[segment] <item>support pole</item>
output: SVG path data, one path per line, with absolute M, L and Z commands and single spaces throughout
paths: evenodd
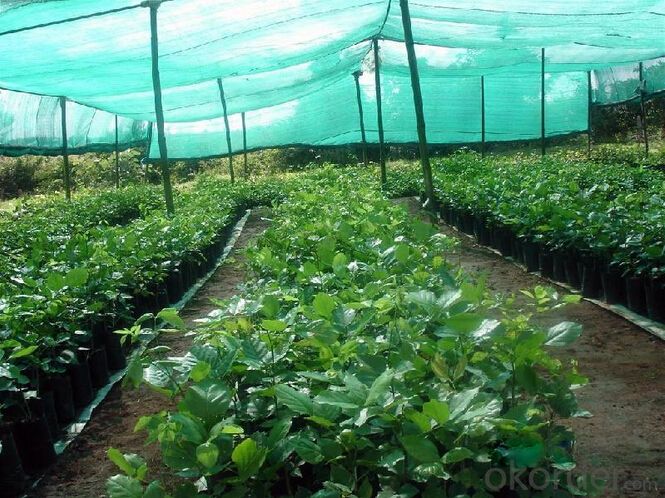
M 542 48 L 541 51 L 541 156 L 545 156 L 546 152 L 546 137 L 545 114 L 545 48 Z
M 588 139 L 587 148 L 587 155 L 589 159 L 591 158 L 592 140 L 592 113 L 593 99 L 592 80 L 592 76 L 591 71 L 587 71 L 588 97 L 588 116 L 587 135 Z
M 154 94 L 158 144 L 160 153 L 159 161 L 161 168 L 164 191 L 167 213 L 172 214 L 175 212 L 168 159 L 167 147 L 165 135 L 164 118 L 162 97 L 161 82 L 159 70 L 159 51 L 157 17 L 157 10 L 162 1 L 158 0 L 149 0 L 148 5 L 150 9 L 151 45 L 151 57 L 153 88 Z
M 116 188 L 120 188 L 120 181 L 119 160 L 119 140 L 118 121 L 118 117 L 119 116 L 115 115 L 115 184 Z
M 485 104 L 485 83 L 484 76 L 481 76 L 481 157 L 484 158 L 486 153 L 486 127 Z
M 65 196 L 67 200 L 71 200 L 71 174 L 68 150 L 68 139 L 66 119 L 66 105 L 67 99 L 64 97 L 60 97 L 59 101 L 61 109 L 61 121 L 62 143 L 63 166 L 64 174 L 64 178 Z
M 217 81 L 219 89 L 220 97 L 223 109 L 223 114 L 225 126 L 225 130 L 228 153 L 227 158 L 228 156 L 229 171 L 231 182 L 234 183 L 235 179 L 233 165 L 233 156 L 229 123 L 227 110 L 227 106 L 225 96 L 222 79 L 218 77 Z
M 384 133 L 382 111 L 381 83 L 379 50 L 378 41 L 375 37 L 373 40 L 373 46 L 375 81 L 376 100 L 377 112 L 378 135 L 379 141 L 379 158 L 381 182 L 381 186 L 386 187 L 387 179 L 384 139 Z
M 435 200 L 431 169 L 426 132 L 426 127 L 423 106 L 423 102 L 412 31 L 408 0 L 400 0 L 403 27 L 411 78 L 411 82 L 413 93 L 419 143 L 420 159 L 423 172 L 425 187 L 425 195 L 430 206 L 433 206 Z
M 367 144 L 365 127 L 364 122 L 364 113 L 362 104 L 361 91 L 359 80 L 360 76 L 362 75 L 362 71 L 355 71 L 353 74 L 354 79 L 356 88 L 357 104 L 358 106 L 361 135 L 362 151 L 364 165 L 368 167 L 368 159 Z
M 245 112 L 242 112 L 241 115 L 242 126 L 243 138 L 243 156 L 244 158 L 243 171 L 245 178 L 249 178 L 248 164 L 247 141 L 247 134 L 246 127 Z
M 643 132 L 643 137 L 645 145 L 645 153 L 648 157 L 649 152 L 649 148 L 648 133 L 646 117 L 645 99 L 646 87 L 646 82 L 644 79 L 643 68 L 643 64 L 641 61 L 639 64 L 639 72 L 640 84 L 639 88 L 640 96 L 640 103 L 641 117 Z

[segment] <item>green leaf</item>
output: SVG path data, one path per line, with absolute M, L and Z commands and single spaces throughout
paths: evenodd
M 294 449 L 299 456 L 308 463 L 313 464 L 319 463 L 323 460 L 323 456 L 321 448 L 313 442 L 305 437 L 299 437 L 294 440 Z
M 292 418 L 282 418 L 277 420 L 275 424 L 271 429 L 266 442 L 269 448 L 273 448 L 278 445 L 281 441 L 285 439 L 289 432 L 292 424 Z
M 163 308 L 155 317 L 164 321 L 173 327 L 179 330 L 185 330 L 186 326 L 184 322 L 180 317 L 177 310 L 173 308 Z
M 106 489 L 109 498 L 143 498 L 143 486 L 138 480 L 124 475 L 116 475 L 107 480 Z
M 221 383 L 206 380 L 202 383 L 190 386 L 186 392 L 183 400 L 183 404 L 186 409 L 194 415 L 209 423 L 213 422 L 225 415 L 229 407 L 231 400 L 231 396 L 227 387 Z
M 21 349 L 12 353 L 9 358 L 10 359 L 15 359 L 24 357 L 28 356 L 38 349 L 38 345 L 33 345 Z
M 446 472 L 442 463 L 440 462 L 431 462 L 419 465 L 413 469 L 414 478 L 420 482 L 425 482 L 429 479 L 433 477 L 440 479 L 448 480 L 451 476 Z
M 528 468 L 537 467 L 545 456 L 545 449 L 543 443 L 537 443 L 530 446 L 519 446 L 500 450 L 506 458 L 512 461 L 517 468 Z
M 204 361 L 199 361 L 192 369 L 189 375 L 192 380 L 197 383 L 202 381 L 210 375 L 211 369 L 211 365 Z
M 50 273 L 46 280 L 46 285 L 49 290 L 56 292 L 60 290 L 66 286 L 66 282 L 65 277 L 58 273 Z
M 469 333 L 479 328 L 483 321 L 483 317 L 474 313 L 460 313 L 449 318 L 445 321 L 445 325 L 456 332 L 463 334 Z
M 427 402 L 423 404 L 423 413 L 431 418 L 435 421 L 440 425 L 444 424 L 448 421 L 450 413 L 448 404 L 434 399 Z
M 567 346 L 579 338 L 582 332 L 582 325 L 573 322 L 565 321 L 550 328 L 547 333 L 547 339 L 544 345 L 551 346 L 557 346 L 555 347 Z
M 248 438 L 235 447 L 232 453 L 231 458 L 236 465 L 241 479 L 245 480 L 258 472 L 264 461 L 267 453 L 266 449 L 259 447 L 253 439 Z
M 196 448 L 196 455 L 198 462 L 206 468 L 211 468 L 215 466 L 219 457 L 219 450 L 215 443 L 207 442 L 200 445 Z
M 410 251 L 408 245 L 404 244 L 398 244 L 395 248 L 395 259 L 399 262 L 403 264 L 407 262 L 409 258 Z
M 143 498 L 166 498 L 166 492 L 162 486 L 159 481 L 152 481 L 146 488 Z
M 285 405 L 297 413 L 307 415 L 314 415 L 314 405 L 312 400 L 309 396 L 290 387 L 285 385 L 277 385 L 275 388 L 275 394 L 279 403 Z
M 386 369 L 380 376 L 375 379 L 370 388 L 366 399 L 365 406 L 369 406 L 376 403 L 381 398 L 388 392 L 391 383 L 394 376 L 394 371 L 390 369 Z
M 345 254 L 341 253 L 337 253 L 333 259 L 332 264 L 333 270 L 335 274 L 339 276 L 343 276 L 347 272 L 347 268 L 348 260 Z
M 319 316 L 329 319 L 332 317 L 332 313 L 336 306 L 334 299 L 330 295 L 323 293 L 318 293 L 315 297 L 313 301 L 313 305 L 314 309 Z
M 450 464 L 457 463 L 466 459 L 472 458 L 474 454 L 472 451 L 467 448 L 461 447 L 457 447 L 447 452 L 442 458 L 442 463 Z
M 73 288 L 79 287 L 85 285 L 88 280 L 89 274 L 87 269 L 82 267 L 74 268 L 67 272 L 65 276 L 65 281 L 67 286 Z
M 107 450 L 107 455 L 110 460 L 123 472 L 128 476 L 133 477 L 135 474 L 135 470 L 125 458 L 125 456 L 117 449 L 112 447 Z
M 287 328 L 287 324 L 283 321 L 279 320 L 262 320 L 262 329 L 273 332 L 282 332 Z
M 425 434 L 419 434 L 415 435 L 409 435 L 401 437 L 400 441 L 409 456 L 418 462 L 424 463 L 437 462 L 440 458 L 437 448 L 430 440 L 428 440 Z
M 360 407 L 347 393 L 336 391 L 327 390 L 320 392 L 315 398 L 315 402 L 335 406 L 345 409 L 354 409 Z
M 274 319 L 278 315 L 280 307 L 280 302 L 275 296 L 271 295 L 265 295 L 262 301 L 262 311 L 265 317 L 269 319 Z

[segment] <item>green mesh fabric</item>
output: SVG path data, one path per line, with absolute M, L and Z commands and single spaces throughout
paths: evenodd
M 378 142 L 371 38 L 380 39 L 384 124 L 387 142 L 408 143 L 416 140 L 411 84 L 404 45 L 400 5 L 398 0 L 245 0 L 165 0 L 158 9 L 159 61 L 170 158 L 194 158 L 226 154 L 227 150 L 217 78 L 223 81 L 228 106 L 233 151 L 242 149 L 241 113 L 246 112 L 248 149 L 290 145 L 341 145 L 361 141 L 352 72 L 362 69 L 362 94 L 368 141 Z M 410 0 L 410 7 L 425 106 L 428 138 L 432 143 L 466 143 L 480 140 L 480 76 L 485 76 L 486 140 L 511 140 L 540 137 L 541 48 L 545 48 L 546 88 L 546 135 L 551 136 L 586 130 L 588 107 L 587 71 L 593 71 L 593 99 L 596 104 L 610 104 L 638 97 L 637 63 L 643 61 L 647 98 L 665 90 L 665 0 L 558 0 L 543 2 L 528 0 L 479 0 L 469 3 L 450 0 Z M 9 1 L 0 3 L 0 88 L 49 96 L 65 96 L 76 103 L 135 121 L 123 143 L 144 137 L 148 122 L 155 122 L 151 69 L 149 9 L 137 0 L 48 0 L 37 2 Z M 36 106 L 36 115 L 3 97 L 0 145 L 25 147 L 37 151 L 51 149 L 50 139 L 57 143 L 59 119 Z M 84 123 L 71 136 L 82 147 L 113 143 L 112 131 L 101 120 L 91 136 Z M 151 157 L 158 157 L 156 143 L 151 143 Z

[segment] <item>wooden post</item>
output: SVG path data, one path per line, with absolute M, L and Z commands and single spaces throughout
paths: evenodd
M 353 73 L 356 89 L 357 102 L 359 114 L 359 118 L 361 134 L 362 149 L 363 161 L 366 167 L 368 164 L 368 159 L 367 144 L 365 127 L 364 122 L 364 113 L 362 104 L 361 91 L 359 79 L 362 74 L 360 70 Z
M 485 104 L 485 85 L 484 76 L 481 76 L 481 157 L 484 158 L 486 153 L 486 127 Z
M 247 141 L 246 123 L 245 116 L 245 112 L 242 112 L 241 115 L 242 126 L 243 140 L 243 152 L 244 160 L 243 171 L 245 178 L 249 178 L 248 164 Z
M 223 85 L 221 77 L 217 79 L 220 95 L 220 97 L 223 109 L 223 114 L 225 126 L 226 142 L 227 142 L 228 154 L 229 171 L 230 177 L 232 183 L 235 181 L 233 165 L 231 137 L 228 116 L 227 111 L 227 107 Z
M 144 183 L 148 183 L 148 167 L 153 134 L 153 123 L 148 121 L 147 138 L 147 147 L 146 152 L 144 156 L 144 159 L 140 159 L 140 165 L 143 166 Z
M 71 174 L 68 150 L 68 139 L 66 119 L 66 105 L 67 99 L 64 97 L 60 97 L 59 101 L 61 109 L 61 122 L 62 144 L 64 178 L 65 196 L 67 200 L 71 200 Z
M 379 158 L 381 182 L 382 187 L 386 186 L 387 180 L 386 163 L 384 141 L 384 133 L 382 111 L 381 83 L 379 50 L 378 41 L 375 37 L 373 40 L 373 51 L 375 67 L 374 66 L 375 76 L 375 88 L 376 96 L 377 116 L 379 147 Z
M 592 114 L 593 98 L 592 79 L 592 75 L 591 71 L 587 71 L 588 95 L 588 116 L 587 135 L 588 139 L 587 148 L 587 155 L 589 159 L 591 158 L 592 140 Z
M 424 179 L 425 187 L 425 195 L 430 206 L 433 206 L 435 199 L 432 176 L 426 133 L 426 127 L 424 115 L 423 102 L 412 31 L 408 0 L 400 0 L 405 42 L 410 70 L 418 135 L 420 156 Z
M 155 106 L 158 144 L 160 153 L 159 161 L 161 168 L 164 191 L 167 213 L 172 214 L 175 212 L 169 166 L 166 140 L 165 135 L 164 118 L 162 97 L 161 82 L 159 70 L 159 48 L 158 39 L 157 10 L 162 1 L 158 0 L 148 0 L 148 5 L 150 9 L 151 45 L 151 54 L 152 76 Z
M 643 64 L 641 61 L 639 64 L 639 73 L 640 83 L 639 87 L 640 97 L 640 105 L 641 117 L 643 132 L 643 137 L 645 145 L 645 153 L 648 157 L 649 153 L 649 147 L 648 134 L 645 103 L 646 83 L 644 79 L 643 68 Z
M 545 156 L 546 152 L 546 137 L 545 114 L 545 48 L 542 48 L 541 51 L 541 156 Z
M 116 188 L 120 188 L 120 181 L 119 160 L 119 140 L 118 121 L 118 117 L 119 116 L 115 115 L 115 184 Z

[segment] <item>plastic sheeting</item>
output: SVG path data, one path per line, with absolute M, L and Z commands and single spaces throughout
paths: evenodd
M 290 145 L 338 145 L 361 141 L 352 72 L 363 69 L 362 94 L 369 142 L 377 142 L 371 38 L 380 39 L 384 119 L 387 142 L 404 143 L 416 141 L 412 96 L 398 0 L 285 0 L 281 2 L 217 0 L 167 0 L 158 8 L 159 60 L 169 153 L 172 158 L 207 157 L 227 153 L 217 77 L 224 81 L 234 151 L 242 144 L 240 112 L 246 112 L 248 149 Z M 638 97 L 639 78 L 635 77 L 638 61 L 644 61 L 647 97 L 665 90 L 665 0 L 570 1 L 482 0 L 468 4 L 447 0 L 410 0 L 410 9 L 423 90 L 428 137 L 432 143 L 466 143 L 480 140 L 480 76 L 485 76 L 486 140 L 511 140 L 540 137 L 540 92 L 541 48 L 545 48 L 546 86 L 546 134 L 550 136 L 586 130 L 588 109 L 587 71 L 593 71 L 593 100 L 602 105 Z M 142 130 L 155 119 L 151 72 L 149 9 L 136 0 L 48 0 L 40 2 L 4 1 L 0 7 L 0 88 L 54 96 L 65 95 L 74 102 L 140 122 L 131 129 Z M 30 147 L 57 141 L 59 120 L 39 119 L 11 104 L 2 110 L 14 129 L 0 134 L 0 142 L 7 146 L 23 141 Z M 83 147 L 114 142 L 100 124 L 98 134 L 74 133 L 71 138 Z M 152 143 L 150 157 L 157 157 L 157 146 Z M 134 139 L 134 132 L 127 133 L 127 144 Z

